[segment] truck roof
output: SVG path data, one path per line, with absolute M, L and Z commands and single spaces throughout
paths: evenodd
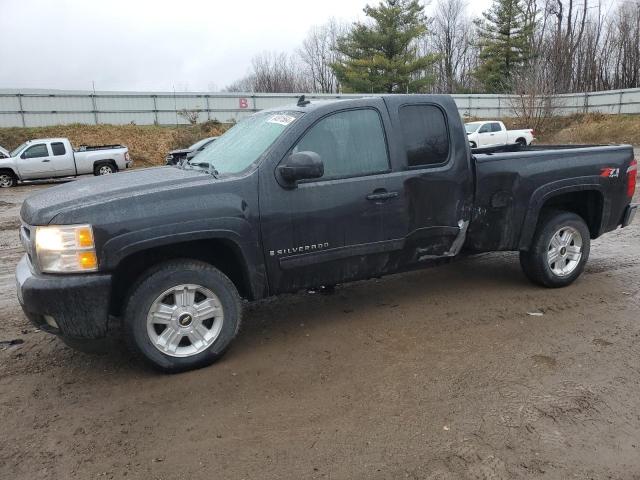
M 372 95 L 355 98 L 315 99 L 312 97 L 305 98 L 309 103 L 303 106 L 295 104 L 285 105 L 278 107 L 262 110 L 260 112 L 276 112 L 285 110 L 294 111 L 307 112 L 333 104 L 340 103 L 353 103 L 366 102 L 372 99 L 406 99 L 412 103 L 431 102 L 439 103 L 451 101 L 449 95 L 433 94 L 372 94 Z
M 28 140 L 24 143 L 30 144 L 28 143 L 45 142 L 51 142 L 60 141 L 58 142 L 68 141 L 68 139 L 66 138 L 60 137 L 57 137 L 53 138 L 41 138 Z

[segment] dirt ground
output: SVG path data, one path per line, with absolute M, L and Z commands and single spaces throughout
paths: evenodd
M 291 295 L 248 305 L 242 332 L 224 359 L 212 367 L 180 375 L 160 375 L 139 364 L 121 347 L 105 357 L 78 353 L 28 324 L 17 303 L 13 271 L 21 253 L 17 234 L 19 205 L 27 194 L 47 186 L 22 186 L 0 193 L 0 479 L 300 479 L 304 478 L 433 479 L 640 479 L 640 222 L 595 241 L 585 273 L 573 286 L 555 291 L 533 286 L 522 276 L 515 253 L 488 254 L 432 269 L 339 287 L 333 296 L 306 294 Z

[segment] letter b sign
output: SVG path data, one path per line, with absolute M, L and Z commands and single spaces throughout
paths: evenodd
M 246 98 L 240 98 L 239 101 L 239 107 L 240 109 L 244 109 L 248 108 L 248 99 Z

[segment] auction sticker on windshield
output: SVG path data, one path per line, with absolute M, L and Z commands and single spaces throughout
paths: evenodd
M 284 114 L 276 114 L 267 120 L 267 123 L 273 123 L 282 125 L 286 126 L 293 122 L 296 118 L 296 117 Z

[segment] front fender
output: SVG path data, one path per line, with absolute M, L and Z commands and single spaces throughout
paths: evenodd
M 158 247 L 198 240 L 224 240 L 230 243 L 239 252 L 255 299 L 264 296 L 266 285 L 266 276 L 263 257 L 259 242 L 258 234 L 246 219 L 234 217 L 221 217 L 219 218 L 165 224 L 123 233 L 110 237 L 101 247 L 99 253 L 101 269 L 108 271 L 113 271 L 130 256 L 136 253 Z M 98 238 L 101 233 L 98 228 L 95 233 Z
M 0 170 L 8 170 L 12 172 L 19 180 L 22 180 L 21 176 L 13 161 L 12 160 L 14 159 L 3 159 L 1 160 L 0 161 Z

